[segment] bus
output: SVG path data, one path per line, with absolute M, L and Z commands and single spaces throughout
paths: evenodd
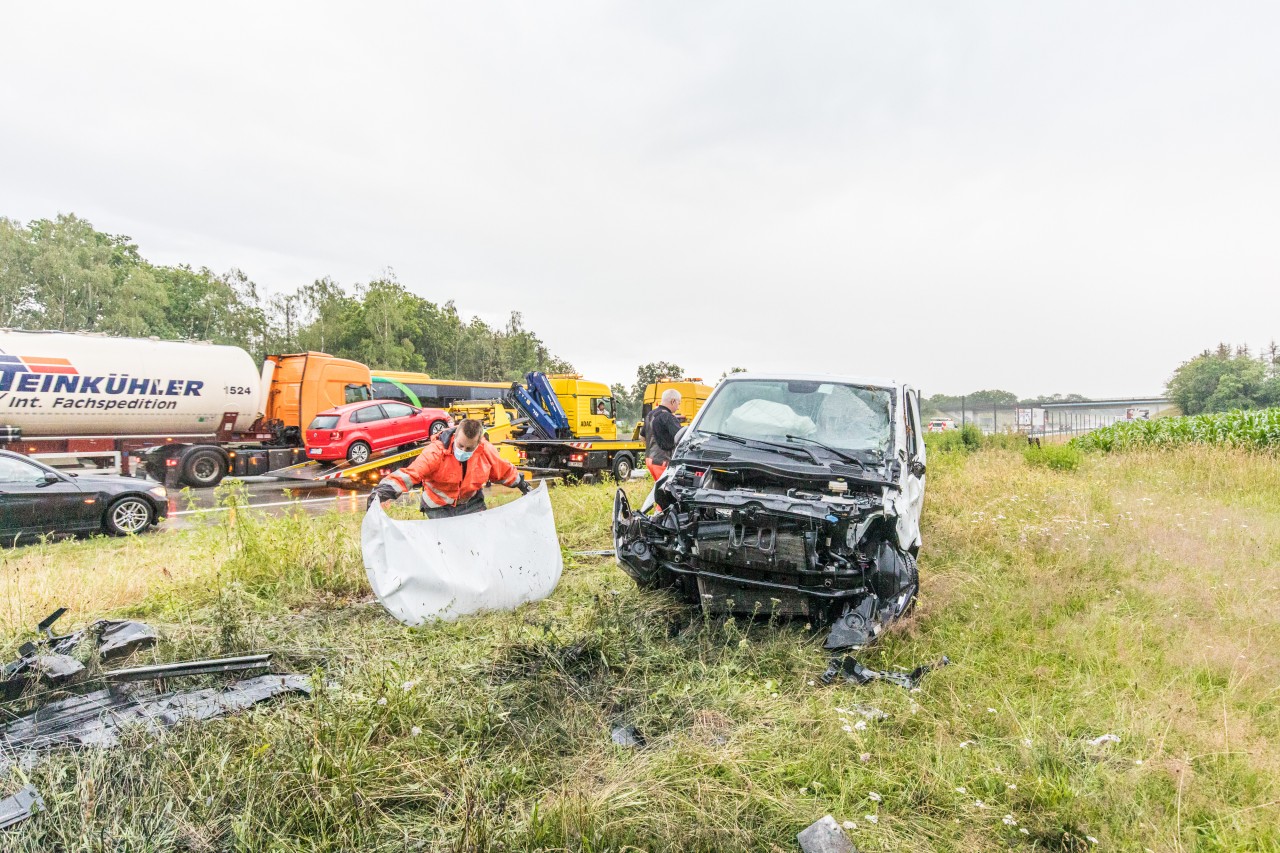
M 401 401 L 416 407 L 438 408 L 447 410 L 457 402 L 477 400 L 501 400 L 511 387 L 511 382 L 486 382 L 436 379 L 426 374 L 420 373 L 393 371 L 372 371 L 373 398 Z

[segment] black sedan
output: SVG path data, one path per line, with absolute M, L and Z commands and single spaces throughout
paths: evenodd
M 59 471 L 24 456 L 7 451 L 0 451 L 0 542 L 9 545 L 44 534 L 107 532 L 116 536 L 140 533 L 166 516 L 167 496 L 164 486 L 135 478 L 103 475 L 83 475 Z

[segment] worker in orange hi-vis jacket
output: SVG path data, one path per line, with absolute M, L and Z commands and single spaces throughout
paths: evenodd
M 412 463 L 384 478 L 369 496 L 369 507 L 377 499 L 384 507 L 416 485 L 422 485 L 421 510 L 431 519 L 446 518 L 480 512 L 486 508 L 483 493 L 484 486 L 493 483 L 520 489 L 526 495 L 532 488 L 513 465 L 501 458 L 493 445 L 484 438 L 483 424 L 478 420 L 464 419 L 454 427 L 441 432 Z

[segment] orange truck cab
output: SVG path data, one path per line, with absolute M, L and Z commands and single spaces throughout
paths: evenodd
M 318 413 L 337 406 L 370 399 L 372 380 L 369 368 L 361 363 L 317 352 L 297 354 L 268 355 L 264 367 L 264 381 L 269 382 L 263 413 L 265 422 L 279 422 L 285 438 L 294 439 L 301 445 L 302 431 Z

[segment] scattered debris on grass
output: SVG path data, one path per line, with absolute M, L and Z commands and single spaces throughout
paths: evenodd
M 13 765 L 32 766 L 42 752 L 63 747 L 110 747 L 118 744 L 121 729 L 133 725 L 140 725 L 153 732 L 172 727 L 185 720 L 205 720 L 223 716 L 278 696 L 293 693 L 311 695 L 311 685 L 307 676 L 290 674 L 259 676 L 219 687 L 157 693 L 147 688 L 121 685 L 101 689 L 46 704 L 32 712 L 0 727 L 0 772 Z
M 616 745 L 627 748 L 641 748 L 645 746 L 647 741 L 643 734 L 633 725 L 615 726 L 611 732 L 611 741 Z
M 44 802 L 38 791 L 32 785 L 28 785 L 13 795 L 0 801 L 0 829 L 5 829 L 13 826 L 33 816 L 36 812 L 44 809 Z
M 1091 746 L 1100 747 L 1108 744 L 1117 743 L 1121 742 L 1119 736 L 1109 733 L 1089 740 L 1088 742 Z
M 945 656 L 933 664 L 924 664 L 910 671 L 878 671 L 865 666 L 850 655 L 832 657 L 828 669 L 819 677 L 824 684 L 831 684 L 841 675 L 849 683 L 861 685 L 877 680 L 888 681 L 908 689 L 917 687 L 924 675 L 933 670 L 950 664 L 949 658 Z
M 71 656 L 86 636 L 96 636 L 99 658 L 104 661 L 125 656 L 139 649 L 156 644 L 159 635 L 152 627 L 140 622 L 100 620 L 82 629 L 63 635 L 53 634 L 53 625 L 67 612 L 67 608 L 58 608 L 37 625 L 37 629 L 43 636 L 39 641 L 23 643 L 19 650 L 19 657 L 4 666 L 0 674 L 0 688 L 5 698 L 16 698 L 31 680 L 41 680 L 49 684 L 61 684 L 84 671 L 86 666 Z
M 831 815 L 826 815 L 802 831 L 797 836 L 797 840 L 803 853 L 858 853 L 857 849 L 842 829 Z

